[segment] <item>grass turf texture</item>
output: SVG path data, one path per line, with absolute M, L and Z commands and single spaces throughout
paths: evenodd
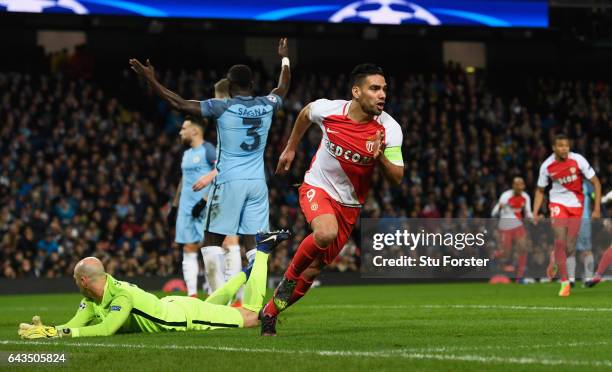
M 569 298 L 557 298 L 558 284 L 510 285 L 468 284 L 443 284 L 325 287 L 313 289 L 305 298 L 282 314 L 277 337 L 260 338 L 258 329 L 236 329 L 199 332 L 119 335 L 101 338 L 30 342 L 21 341 L 17 335 L 18 323 L 29 321 L 34 314 L 40 315 L 46 324 L 56 324 L 70 318 L 78 306 L 79 294 L 0 296 L 0 352 L 68 352 L 70 357 L 68 368 L 83 370 L 243 370 L 247 371 L 294 370 L 465 370 L 512 371 L 529 369 L 563 371 L 612 369 L 612 303 L 612 283 L 603 283 L 592 289 L 575 288 Z M 57 370 L 57 366 L 36 365 L 37 370 Z M 0 362 L 0 368 L 7 368 L 6 362 Z

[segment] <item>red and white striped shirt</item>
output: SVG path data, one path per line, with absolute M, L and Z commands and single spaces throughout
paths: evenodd
M 543 188 L 548 186 L 550 178 L 552 181 L 552 187 L 549 194 L 550 203 L 556 203 L 568 207 L 583 207 L 584 197 L 582 185 L 584 177 L 590 179 L 595 176 L 595 172 L 586 159 L 581 155 L 576 153 L 570 152 L 566 160 L 560 161 L 556 159 L 554 154 L 550 155 L 543 163 L 540 168 L 537 186 Z
M 386 148 L 402 146 L 403 137 L 400 125 L 388 114 L 384 112 L 367 123 L 358 123 L 347 117 L 351 101 L 320 99 L 311 103 L 310 108 L 310 121 L 319 125 L 323 133 L 323 137 L 309 169 L 305 175 L 304 183 L 324 189 L 334 200 L 344 205 L 358 207 L 364 203 L 370 187 L 372 174 L 374 169 L 373 149 L 377 131 L 381 131 L 383 135 L 383 143 Z M 403 166 L 403 162 L 395 161 L 396 165 Z

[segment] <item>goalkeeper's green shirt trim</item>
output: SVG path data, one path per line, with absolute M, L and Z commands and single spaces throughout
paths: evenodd
M 83 298 L 75 315 L 71 320 L 64 324 L 56 327 L 59 330 L 66 328 L 70 328 L 73 337 L 109 336 L 116 333 L 147 332 L 153 333 L 169 330 L 186 330 L 187 326 L 186 312 L 179 303 L 172 301 L 162 301 L 156 296 L 141 289 L 135 285 L 130 283 L 117 280 L 107 273 L 107 279 L 102 300 L 98 305 L 93 299 Z

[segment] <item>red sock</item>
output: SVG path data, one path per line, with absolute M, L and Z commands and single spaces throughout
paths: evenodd
M 598 265 L 597 272 L 596 270 L 597 275 L 602 276 L 605 272 L 608 267 L 608 266 L 612 264 L 612 247 L 611 245 L 604 253 Z
M 516 275 L 516 279 L 520 279 L 523 277 L 525 270 L 527 262 L 527 253 L 523 253 L 518 256 L 518 265 Z
M 300 277 L 303 271 L 310 266 L 310 265 L 318 255 L 327 250 L 318 246 L 314 240 L 313 234 L 310 234 L 301 242 L 295 254 L 290 263 L 285 275 L 286 278 L 292 280 L 297 281 Z
M 263 313 L 267 316 L 274 316 L 278 315 L 279 312 L 273 302 L 274 298 L 273 296 L 266 304 L 263 308 Z
M 305 294 L 310 288 L 313 282 L 313 280 L 308 280 L 301 276 L 295 288 L 289 301 L 289 305 L 290 305 L 296 302 L 305 295 Z
M 555 240 L 554 245 L 555 261 L 557 264 L 560 276 L 561 281 L 568 281 L 567 269 L 566 260 L 567 262 L 566 249 L 566 241 L 559 240 Z

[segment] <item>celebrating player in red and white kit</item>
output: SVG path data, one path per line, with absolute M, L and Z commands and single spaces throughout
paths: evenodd
M 561 287 L 559 295 L 565 297 L 570 295 L 570 284 L 567 273 L 567 256 L 573 255 L 576 247 L 576 240 L 580 227 L 584 201 L 584 196 L 582 187 L 583 177 L 591 181 L 595 190 L 595 200 L 591 218 L 600 218 L 601 185 L 593 169 L 582 155 L 570 151 L 570 142 L 568 137 L 562 133 L 555 137 L 552 148 L 554 153 L 544 161 L 540 168 L 534 202 L 534 224 L 538 219 L 538 212 L 543 202 L 544 190 L 552 178 L 552 187 L 549 194 L 549 208 L 554 234 L 554 256 L 561 279 Z
M 383 70 L 374 64 L 364 64 L 356 66 L 351 75 L 352 101 L 320 99 L 309 104 L 299 114 L 286 147 L 279 160 L 277 174 L 288 171 L 294 158 L 297 145 L 312 123 L 316 123 L 322 130 L 323 137 L 299 192 L 301 208 L 313 231 L 302 241 L 273 297 L 262 310 L 262 335 L 275 335 L 277 315 L 304 295 L 322 268 L 333 261 L 346 243 L 359 216 L 360 209 L 369 191 L 375 164 L 379 165 L 385 177 L 394 184 L 399 184 L 403 177 L 403 162 L 401 148 L 403 137 L 400 125 L 383 110 L 386 98 L 386 83 Z
M 524 192 L 525 183 L 522 177 L 514 177 L 512 185 L 512 189 L 503 192 L 500 197 L 492 212 L 493 217 L 500 216 L 499 227 L 502 249 L 499 253 L 498 261 L 506 263 L 511 260 L 511 256 L 513 245 L 516 242 L 518 257 L 518 261 L 516 273 L 516 281 L 520 282 L 524 274 L 527 261 L 527 255 L 526 232 L 522 220 L 524 217 L 529 218 L 533 217 L 531 209 L 531 200 L 528 194 Z

